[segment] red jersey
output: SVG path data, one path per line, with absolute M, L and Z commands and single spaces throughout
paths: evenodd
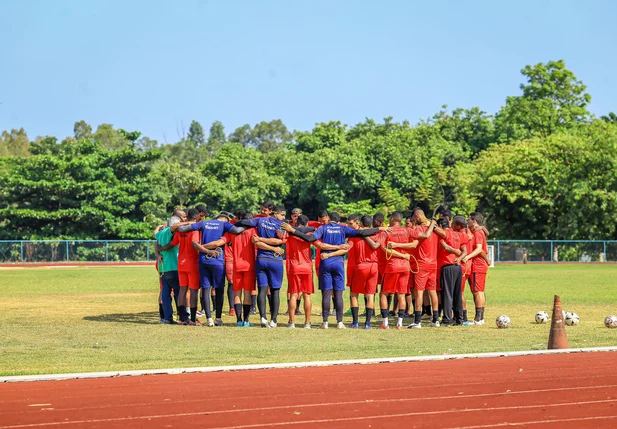
M 354 254 L 353 252 L 354 260 L 354 266 L 365 263 L 378 263 L 378 255 L 384 253 L 381 248 L 373 249 L 371 247 L 365 239 L 357 237 L 353 237 L 348 240 L 353 243 Z
M 319 272 L 320 254 L 320 248 L 316 247 L 315 264 L 316 271 Z M 323 225 L 319 222 L 315 221 L 309 221 L 307 225 L 307 226 L 315 228 L 318 228 Z
M 455 249 L 460 250 L 468 241 L 467 236 L 465 233 L 453 231 L 453 230 L 449 228 L 445 230 L 446 235 L 446 239 L 439 239 L 438 251 L 437 256 L 438 270 L 445 265 L 449 265 L 454 264 L 457 257 L 456 254 L 448 252 L 442 248 L 441 243 L 443 240 L 449 246 Z
M 290 236 L 286 244 L 287 271 L 288 275 L 301 274 L 312 274 L 311 248 L 311 244 L 295 236 Z
M 238 235 L 230 234 L 232 244 L 230 253 L 233 253 L 233 261 L 234 263 L 233 268 L 235 272 L 255 271 L 256 250 L 255 246 L 252 242 L 252 237 L 257 234 L 256 229 L 254 228 L 250 228 Z
M 425 271 L 436 270 L 437 266 L 437 252 L 439 237 L 434 233 L 431 234 L 430 238 L 426 239 L 418 239 L 418 237 L 420 235 L 428 231 L 429 226 L 424 225 L 420 225 L 415 228 L 411 234 L 413 239 L 417 239 L 419 240 L 419 243 L 417 247 L 417 256 L 418 266 L 420 270 Z
M 171 243 L 176 246 L 179 246 L 178 261 L 178 267 L 179 271 L 183 271 L 190 272 L 198 270 L 199 251 L 193 247 L 192 242 L 201 242 L 199 231 L 191 231 L 189 232 L 176 232 L 173 237 Z
M 408 243 L 413 241 L 410 236 L 410 231 L 408 228 L 401 226 L 392 226 L 392 231 L 387 234 L 386 240 L 385 244 L 387 249 L 387 243 Z M 410 271 L 410 266 L 407 260 L 393 256 L 388 260 L 386 262 L 385 273 L 393 273 L 406 272 Z M 400 250 L 396 250 L 402 253 Z
M 232 248 L 228 245 L 232 243 L 232 238 L 233 234 L 225 233 L 223 237 L 226 241 L 226 244 L 222 247 L 224 247 L 224 257 L 225 265 L 233 266 L 233 253 Z
M 377 255 L 378 267 L 378 273 L 384 274 L 386 269 L 386 255 L 383 249 L 378 249 Z M 384 248 L 387 240 L 387 234 L 385 231 L 381 231 L 375 235 L 371 237 L 375 242 L 379 242 Z
M 482 250 L 488 255 L 487 245 L 486 240 L 486 236 L 482 230 L 473 231 L 472 250 L 473 251 L 480 245 L 482 246 Z M 482 256 L 478 255 L 472 259 L 472 273 L 488 273 L 488 264 Z
M 355 254 L 355 250 L 359 241 L 363 241 L 363 239 L 359 237 L 349 237 L 348 240 L 348 244 L 351 244 L 351 248 L 348 250 L 347 257 L 347 282 L 349 287 L 353 273 L 354 268 L 355 270 L 356 265 Z

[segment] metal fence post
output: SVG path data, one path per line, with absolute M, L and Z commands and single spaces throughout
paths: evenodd
M 551 239 L 550 244 L 550 260 L 551 262 L 555 262 L 554 257 L 554 243 Z
M 497 240 L 497 261 L 500 262 L 501 262 L 500 253 L 500 240 Z
M 108 255 L 109 248 L 108 244 L 109 244 L 107 240 L 105 243 L 106 251 L 105 249 L 105 254 L 106 262 L 110 261 L 109 260 L 109 253 Z
M 69 247 L 68 240 L 66 240 L 65 243 L 65 259 L 68 263 L 69 259 Z
M 147 262 L 148 261 L 150 260 L 150 243 L 147 243 L 146 246 L 147 253 L 146 258 Z
M 24 260 L 24 242 L 22 241 L 20 241 L 20 249 L 21 261 L 23 264 Z

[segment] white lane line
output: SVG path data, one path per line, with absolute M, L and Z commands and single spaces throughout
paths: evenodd
M 617 416 L 594 416 L 590 417 L 569 418 L 563 419 L 552 419 L 531 421 L 521 422 L 509 422 L 499 423 L 487 425 L 481 425 L 458 427 L 451 429 L 476 429 L 498 427 L 517 426 L 534 425 L 539 424 L 556 423 L 560 423 L 580 421 L 588 421 L 599 420 L 616 419 Z
M 51 381 L 75 379 L 106 378 L 112 377 L 192 373 L 203 373 L 229 371 L 256 370 L 271 369 L 298 368 L 346 365 L 433 361 L 478 358 L 490 358 L 545 355 L 576 353 L 617 351 L 617 346 L 603 347 L 566 349 L 550 350 L 537 350 L 506 352 L 499 352 L 464 354 L 452 354 L 425 356 L 397 357 L 348 360 L 284 363 L 262 364 L 183 368 L 106 372 L 99 372 L 21 376 L 14 376 L 0 377 L 0 382 Z
M 605 403 L 616 403 L 617 399 L 605 399 L 607 400 L 584 401 L 554 404 L 544 404 L 522 405 L 503 407 L 492 407 L 461 409 L 453 409 L 434 411 L 422 411 L 397 414 L 364 416 L 333 419 L 323 419 L 300 421 L 295 421 L 275 422 L 215 428 L 210 427 L 209 429 L 244 429 L 260 427 L 290 425 L 294 424 L 325 423 L 350 421 L 359 420 L 366 420 L 374 418 L 388 418 L 407 417 L 419 415 L 427 415 L 494 411 L 515 410 L 541 408 L 549 408 L 569 406 L 600 404 Z M 55 426 L 126 421 L 149 420 L 153 419 L 187 417 L 215 414 L 210 411 L 201 411 L 203 412 L 181 413 L 162 415 L 134 416 L 113 418 L 80 420 L 70 421 L 48 422 L 16 425 L 0 426 L 0 429 L 13 429 L 33 427 Z M 299 407 L 296 405 L 292 405 L 281 407 L 264 407 L 255 410 L 264 411 L 286 409 L 293 409 Z M 306 404 L 305 407 L 314 406 L 336 406 L 349 404 L 349 402 L 330 402 L 332 403 L 310 404 Z M 354 401 L 354 403 L 395 402 L 391 400 L 382 400 L 380 401 Z M 402 399 L 398 400 L 398 402 L 405 401 Z

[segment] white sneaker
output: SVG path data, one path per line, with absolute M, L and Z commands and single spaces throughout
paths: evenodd
M 420 329 L 422 327 L 421 323 L 412 323 L 406 327 L 409 329 Z
M 306 324 L 305 324 L 304 328 L 307 329 L 312 329 L 311 325 L 312 324 L 308 323 Z
M 434 321 L 436 322 L 431 322 L 430 326 L 433 327 L 440 327 L 440 322 L 438 321 Z
M 337 329 L 346 329 L 346 327 L 343 322 L 338 322 L 337 325 Z
M 475 325 L 484 325 L 485 323 L 484 319 L 483 319 L 479 321 L 475 321 L 473 322 L 474 324 Z
M 261 327 L 264 328 L 268 328 L 270 327 L 268 323 L 267 319 L 263 318 L 261 318 L 260 323 Z
M 295 324 L 293 323 L 289 323 L 288 326 L 288 328 L 295 328 Z
M 212 327 L 215 326 L 214 322 L 212 318 L 208 318 L 207 321 L 207 325 L 208 327 Z
M 199 309 L 196 313 L 196 316 L 199 317 L 203 317 L 205 316 L 205 312 L 204 312 L 200 310 Z
M 328 322 L 323 322 L 320 327 L 320 329 L 328 329 Z
M 277 327 L 277 323 L 273 321 L 271 321 L 269 325 L 270 328 L 275 328 Z
M 214 321 L 214 326 L 223 326 L 223 322 L 221 318 L 216 318 Z

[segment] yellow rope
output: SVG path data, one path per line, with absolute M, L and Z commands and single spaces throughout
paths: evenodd
M 417 271 L 413 271 L 412 267 L 411 266 L 411 259 L 409 260 L 410 266 L 410 272 L 413 274 L 417 274 L 419 271 L 419 263 L 413 254 L 410 254 L 410 257 L 414 259 L 415 263 L 416 263 Z

